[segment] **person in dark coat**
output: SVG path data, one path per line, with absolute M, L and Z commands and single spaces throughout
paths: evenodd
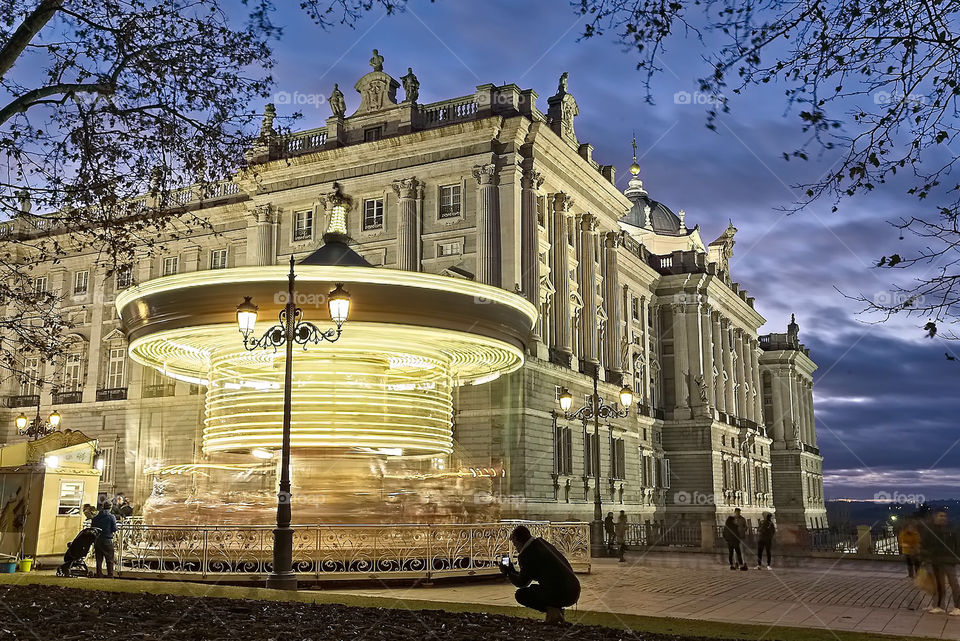
M 738 519 L 743 520 L 740 516 L 740 511 L 738 507 L 735 514 L 728 517 L 725 522 L 723 532 L 723 537 L 728 547 L 728 557 L 730 569 L 734 570 L 738 569 L 747 570 L 746 564 L 743 561 L 741 546 L 744 534 Z M 736 564 L 734 562 L 734 553 L 737 559 Z
M 960 589 L 956 573 L 956 566 L 960 558 L 960 539 L 956 530 L 949 526 L 946 512 L 941 510 L 934 513 L 932 519 L 921 526 L 921 555 L 924 561 L 930 564 L 936 581 L 937 604 L 927 610 L 931 613 L 943 613 L 946 602 L 946 589 L 949 584 L 954 607 L 950 610 L 949 614 L 960 617 Z
M 102 577 L 102 565 L 106 560 L 107 576 L 112 578 L 114 567 L 114 544 L 113 537 L 117 529 L 117 519 L 111 512 L 111 506 L 110 502 L 105 502 L 100 506 L 100 510 L 91 521 L 91 527 L 99 529 L 99 533 L 94 543 L 94 547 L 96 562 L 96 577 Z
M 772 544 L 776 529 L 772 519 L 772 514 L 768 513 L 764 513 L 763 519 L 758 527 L 757 548 L 757 569 L 763 568 L 762 560 L 763 552 L 766 551 L 767 562 L 765 566 L 767 570 L 771 570 L 771 552 Z
M 619 562 L 625 562 L 626 541 L 628 526 L 628 518 L 624 510 L 621 510 L 615 526 L 616 539 L 618 547 Z
M 580 597 L 580 584 L 569 562 L 552 544 L 541 538 L 534 538 L 526 526 L 516 526 L 509 538 L 517 551 L 518 569 L 511 563 L 500 567 L 501 571 L 518 589 L 514 595 L 518 603 L 546 614 L 546 622 L 553 624 L 564 623 L 563 608 L 574 605 Z
M 614 517 L 613 512 L 609 512 L 603 523 L 604 527 L 604 531 L 606 535 L 608 551 L 613 548 L 616 540 L 616 535 Z

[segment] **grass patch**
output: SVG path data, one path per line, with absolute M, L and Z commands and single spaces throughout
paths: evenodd
M 518 606 L 503 606 L 435 600 L 407 599 L 325 592 L 321 590 L 290 592 L 262 588 L 232 586 L 175 581 L 67 578 L 38 573 L 0 574 L 0 585 L 44 585 L 85 590 L 96 590 L 122 593 L 166 595 L 202 598 L 223 598 L 324 604 L 333 603 L 350 606 L 395 609 L 483 613 L 540 619 L 543 615 Z M 912 637 L 820 629 L 743 624 L 635 615 L 569 609 L 567 619 L 581 625 L 593 625 L 644 632 L 702 638 L 775 641 L 873 641 L 914 639 L 918 641 L 934 641 L 926 637 Z

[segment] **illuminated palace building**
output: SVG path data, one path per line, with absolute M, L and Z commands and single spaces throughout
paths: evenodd
M 321 330 L 331 326 L 325 296 L 341 282 L 353 301 L 340 339 L 293 352 L 292 466 L 294 522 L 475 522 L 508 518 L 591 520 L 598 463 L 603 512 L 624 510 L 633 522 L 721 521 L 738 506 L 754 524 L 767 511 L 781 521 L 823 528 L 822 460 L 816 445 L 811 376 L 815 369 L 792 321 L 785 333 L 758 334 L 764 320 L 728 270 L 737 231 L 732 224 L 715 240 L 705 244 L 696 225 L 648 195 L 635 162 L 625 191 L 616 188 L 613 166 L 598 164 L 574 130 L 578 107 L 564 76 L 544 109 L 533 90 L 487 84 L 462 97 L 428 104 L 418 103 L 419 83 L 411 71 L 399 82 L 385 72 L 376 52 L 352 99 L 335 88 L 325 128 L 278 135 L 273 105 L 267 107 L 248 171 L 201 199 L 196 189 L 182 189 L 175 197 L 212 224 L 188 238 L 164 243 L 164 254 L 146 257 L 131 271 L 111 276 L 87 254 L 35 267 L 37 286 L 60 292 L 74 329 L 61 372 L 44 371 L 44 364 L 26 354 L 24 366 L 57 386 L 10 381 L 0 442 L 17 443 L 16 415 L 58 409 L 63 425 L 97 439 L 106 461 L 100 491 L 126 493 L 149 523 L 271 523 L 274 517 L 285 361 L 284 348 L 247 350 L 237 327 L 237 307 L 248 295 L 260 309 L 253 340 L 261 336 L 285 305 L 290 257 L 296 261 L 297 305 Z M 572 415 L 591 400 L 595 375 L 603 401 L 618 404 L 623 386 L 634 391 L 628 414 L 595 421 Z M 5 223 L 7 237 L 30 238 L 38 227 L 26 218 Z M 574 396 L 567 413 L 558 402 L 566 389 Z

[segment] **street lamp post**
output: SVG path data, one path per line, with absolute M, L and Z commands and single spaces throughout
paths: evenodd
M 620 407 L 616 403 L 608 404 L 600 397 L 598 389 L 599 377 L 599 365 L 593 365 L 593 394 L 590 402 L 572 413 L 571 410 L 573 395 L 564 387 L 558 399 L 566 420 L 581 420 L 585 426 L 592 419 L 594 423 L 595 446 L 593 450 L 595 484 L 593 520 L 590 525 L 591 555 L 596 557 L 605 556 L 606 548 L 604 541 L 602 499 L 600 485 L 601 481 L 600 464 L 600 442 L 599 433 L 600 419 L 623 418 L 627 416 L 633 400 L 632 390 L 624 385 L 619 393 Z
M 281 459 L 276 525 L 274 532 L 273 569 L 267 579 L 267 587 L 276 589 L 297 590 L 297 578 L 292 566 L 293 546 L 293 530 L 291 526 L 291 481 L 290 477 L 292 364 L 294 343 L 302 345 L 304 349 L 310 344 L 319 344 L 324 341 L 334 342 L 339 339 L 349 312 L 350 298 L 340 283 L 328 296 L 328 307 L 331 319 L 337 327 L 322 330 L 309 322 L 301 320 L 302 310 L 296 307 L 294 287 L 295 280 L 294 259 L 291 255 L 288 279 L 288 293 L 286 305 L 279 315 L 279 324 L 272 326 L 259 339 L 252 339 L 258 308 L 248 296 L 237 308 L 237 321 L 246 349 L 251 351 L 260 348 L 277 350 L 280 345 L 285 347 L 285 362 Z
M 35 440 L 55 432 L 59 427 L 61 420 L 59 413 L 55 410 L 44 421 L 40 415 L 40 407 L 38 403 L 35 417 L 31 420 L 22 412 L 15 420 L 19 435 L 28 436 Z

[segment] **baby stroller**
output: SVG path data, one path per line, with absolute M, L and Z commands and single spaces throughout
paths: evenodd
M 57 576 L 89 576 L 89 570 L 84 560 L 101 531 L 98 527 L 87 527 L 82 530 L 69 545 L 64 555 L 64 562 L 56 571 Z

